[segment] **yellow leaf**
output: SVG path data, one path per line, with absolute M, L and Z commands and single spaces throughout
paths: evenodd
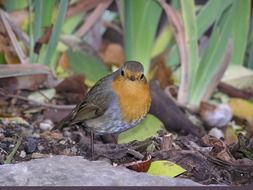
M 150 167 L 147 173 L 152 174 L 150 175 L 160 176 L 175 177 L 185 172 L 186 170 L 180 166 L 172 162 L 171 162 L 164 160 L 158 160 L 160 161 L 156 161 L 152 162 Z
M 236 98 L 232 98 L 229 102 L 229 104 L 232 110 L 234 116 L 236 116 L 240 118 L 245 119 L 253 118 L 253 104 L 248 101 L 242 99 Z
M 230 126 L 229 128 L 228 126 L 225 132 L 225 142 L 229 145 L 230 145 L 237 142 L 238 141 L 236 131 Z

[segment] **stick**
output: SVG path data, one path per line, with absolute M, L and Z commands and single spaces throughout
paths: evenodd
M 23 138 L 21 135 L 18 139 L 16 144 L 11 153 L 9 154 L 4 162 L 4 164 L 10 164 L 17 151 L 21 144 Z

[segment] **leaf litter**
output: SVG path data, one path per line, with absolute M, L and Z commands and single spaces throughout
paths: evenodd
M 120 165 L 139 172 L 147 172 L 154 175 L 188 178 L 203 184 L 231 184 L 235 185 L 249 184 L 253 182 L 253 141 L 248 137 L 239 133 L 232 133 L 238 139 L 227 143 L 226 139 L 221 139 L 208 135 L 200 137 L 191 134 L 193 129 L 187 129 L 190 134 L 179 132 L 174 132 L 180 124 L 174 124 L 174 130 L 165 124 L 165 126 L 157 129 L 156 135 L 151 136 L 135 140 L 131 139 L 121 144 L 117 144 L 118 139 L 118 135 L 96 136 L 94 145 L 95 151 L 95 159 L 107 161 L 114 165 Z M 69 113 L 77 102 L 85 97 L 88 87 L 84 85 L 85 78 L 81 75 L 76 75 L 69 77 L 62 81 L 49 82 L 55 85 L 48 85 L 48 82 L 50 73 L 48 73 L 43 81 L 38 82 L 35 86 L 31 83 L 24 89 L 17 85 L 12 86 L 12 89 L 7 89 L 8 93 L 4 93 L 6 89 L 1 88 L 0 99 L 1 106 L 0 111 L 0 164 L 13 163 L 47 157 L 54 155 L 83 156 L 85 158 L 90 159 L 90 141 L 89 132 L 77 126 L 67 128 L 62 132 L 51 130 L 63 117 Z M 33 99 L 28 99 L 31 94 L 40 94 L 43 102 L 36 102 L 37 98 Z M 29 73 L 24 75 L 35 81 L 37 74 Z M 16 80 L 22 76 L 14 74 L 7 77 Z M 172 112 L 172 116 L 180 112 L 174 109 L 175 113 Z M 167 105 L 175 107 L 174 103 L 167 103 Z M 165 173 L 161 172 L 161 164 Z M 163 92 L 156 92 L 156 96 Z M 55 92 L 49 92 L 53 88 Z M 149 122 L 156 126 L 156 123 Z M 162 96 L 162 101 L 166 98 Z M 175 116 L 174 121 L 178 121 Z M 167 163 L 165 168 L 163 163 Z

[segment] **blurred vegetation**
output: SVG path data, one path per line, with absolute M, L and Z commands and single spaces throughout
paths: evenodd
M 11 16 L 12 20 L 17 20 L 22 32 L 29 37 L 29 46 L 27 47 L 21 37 L 19 46 L 23 49 L 30 63 L 44 64 L 51 67 L 58 77 L 63 77 L 73 72 L 85 74 L 86 82 L 91 85 L 126 60 L 138 60 L 143 64 L 148 78 L 152 79 L 155 71 L 151 66 L 154 59 L 160 56 L 165 61 L 167 69 L 173 70 L 173 77 L 179 88 L 177 99 L 179 104 L 189 107 L 198 107 L 202 100 L 209 100 L 224 72 L 231 65 L 237 65 L 251 69 L 253 68 L 253 17 L 251 13 L 251 0 L 207 0 L 197 4 L 194 0 L 173 0 L 169 1 L 159 0 L 106 0 L 100 1 L 90 0 L 6 0 L 0 5 L 11 15 L 20 14 L 20 19 Z M 8 63 L 5 53 L 0 48 L 0 63 Z

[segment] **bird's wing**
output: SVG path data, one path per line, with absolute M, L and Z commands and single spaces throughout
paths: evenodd
M 58 124 L 54 129 L 57 128 L 61 130 L 66 127 L 69 126 L 82 122 L 86 120 L 92 119 L 101 116 L 104 112 L 105 110 L 102 108 L 94 104 L 85 102 L 83 102 L 81 103 L 75 107 L 75 109 L 61 121 Z
M 91 103 L 85 102 L 83 102 L 77 106 L 74 110 L 71 115 L 72 115 L 71 121 L 73 124 L 76 123 L 86 120 L 92 119 L 102 115 L 104 113 L 105 109 L 103 107 L 99 107 L 98 105 Z
M 89 120 L 100 116 L 104 114 L 108 107 L 112 98 L 112 95 L 105 84 L 101 84 L 101 83 L 105 83 L 108 78 L 106 77 L 96 83 L 90 90 L 87 95 L 87 96 L 84 101 L 77 105 L 71 113 L 61 121 L 59 123 L 55 128 L 62 129 L 65 127 Z

